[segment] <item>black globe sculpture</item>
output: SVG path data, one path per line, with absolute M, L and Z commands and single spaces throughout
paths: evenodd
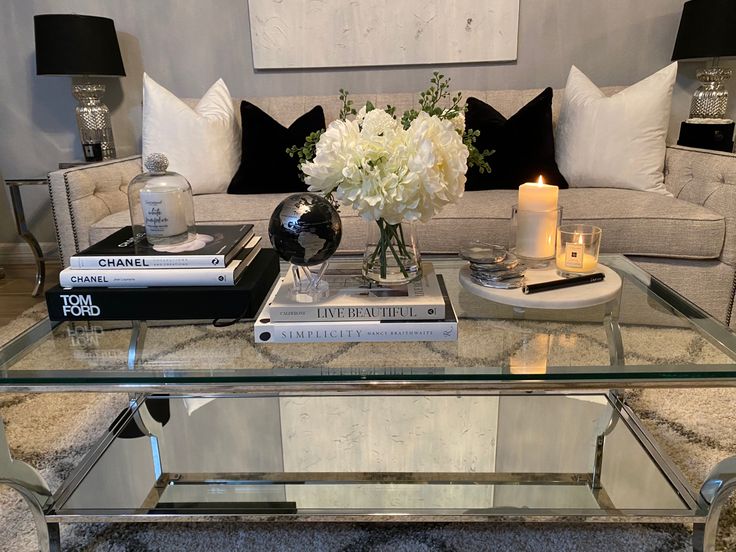
M 320 264 L 328 260 L 335 252 L 340 244 L 342 232 L 341 221 L 337 211 L 330 202 L 321 196 L 311 193 L 297 193 L 289 196 L 278 205 L 271 216 L 268 229 L 270 241 L 273 247 L 284 260 L 298 266 L 311 266 Z

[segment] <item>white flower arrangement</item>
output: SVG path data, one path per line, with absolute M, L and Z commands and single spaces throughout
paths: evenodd
M 479 132 L 465 128 L 464 110 L 460 105 L 461 95 L 457 94 L 450 99 L 450 107 L 442 108 L 438 104 L 449 98 L 449 79 L 435 72 L 428 90 L 420 94 L 420 111 L 408 110 L 398 121 L 391 106 L 381 110 L 368 103 L 358 111 L 353 108 L 347 92 L 339 90 L 343 106 L 338 119 L 329 124 L 326 131 L 309 135 L 305 146 L 289 148 L 290 155 L 298 155 L 305 182 L 310 190 L 355 209 L 363 219 L 377 222 L 381 232 L 381 241 L 373 257 L 384 260 L 394 244 L 396 251 L 406 250 L 399 224 L 406 222 L 427 222 L 447 204 L 455 203 L 463 195 L 468 165 L 477 165 L 482 172 L 491 170 L 485 158 L 490 152 L 480 152 L 473 146 Z
M 446 204 L 455 202 L 463 195 L 467 168 L 468 149 L 452 122 L 421 112 L 406 130 L 384 110 L 374 109 L 351 121 L 336 120 L 330 124 L 316 145 L 316 154 L 313 160 L 302 165 L 306 183 L 311 191 L 325 195 L 332 194 L 340 203 L 351 206 L 366 220 L 383 220 L 392 225 L 403 222 L 428 221 Z
M 368 104 L 355 113 L 345 91 L 340 91 L 343 102 L 341 118 L 332 122 L 315 142 L 313 157 L 303 152 L 301 168 L 310 191 L 334 197 L 339 203 L 353 207 L 365 220 L 383 220 L 392 226 L 403 222 L 428 221 L 446 205 L 455 202 L 463 195 L 470 149 L 478 134 L 472 131 L 466 134 L 464 112 L 459 106 L 460 94 L 454 97 L 450 108 L 440 109 L 436 104 L 448 96 L 449 79 L 435 73 L 429 90 L 420 95 L 421 112 L 409 111 L 398 121 L 391 108 L 378 109 Z M 475 163 L 488 170 L 484 157 L 488 152 L 481 154 L 475 150 Z M 348 120 L 347 114 L 355 114 L 355 118 Z M 292 153 L 302 151 L 292 148 Z

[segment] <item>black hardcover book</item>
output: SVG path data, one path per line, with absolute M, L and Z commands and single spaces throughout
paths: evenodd
M 279 256 L 273 249 L 262 249 L 248 267 L 236 285 L 220 287 L 213 286 L 128 288 L 82 288 L 66 289 L 56 285 L 45 293 L 49 317 L 53 321 L 126 320 L 190 320 L 254 318 L 279 274 Z
M 134 238 L 130 226 L 121 229 L 99 242 L 72 256 L 70 260 L 70 267 L 81 269 L 108 269 L 121 268 L 125 269 L 168 268 L 214 268 L 226 266 L 254 235 L 253 224 L 238 224 L 236 225 L 197 225 L 197 233 L 215 238 L 199 249 L 193 251 L 173 252 L 158 251 L 146 241 L 145 234 L 140 234 Z

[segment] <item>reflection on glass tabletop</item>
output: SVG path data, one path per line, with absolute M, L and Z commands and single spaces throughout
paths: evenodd
M 426 383 L 458 382 L 537 385 L 541 388 L 557 385 L 604 386 L 650 384 L 659 382 L 706 383 L 736 377 L 736 338 L 728 329 L 621 256 L 603 255 L 601 261 L 620 275 L 624 283 L 614 322 L 605 320 L 611 306 L 561 310 L 520 309 L 482 299 L 464 290 L 457 275 L 466 262 L 458 257 L 430 257 L 437 272 L 443 275 L 459 321 L 457 342 L 339 343 L 294 344 L 254 344 L 252 321 L 218 329 L 210 323 L 173 323 L 148 327 L 139 361 L 131 370 L 128 360 L 132 324 L 116 322 L 62 323 L 53 328 L 47 320 L 0 349 L 0 387 L 78 387 L 128 384 L 145 386 L 184 385 L 188 386 L 315 383 L 376 383 L 416 381 Z M 612 355 L 612 334 L 619 334 L 622 350 Z M 337 257 L 330 262 L 338 263 L 357 259 Z

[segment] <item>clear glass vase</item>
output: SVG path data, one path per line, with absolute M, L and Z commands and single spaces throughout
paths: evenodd
M 368 223 L 366 248 L 363 260 L 363 275 L 370 280 L 385 285 L 408 283 L 422 276 L 421 259 L 416 232 L 416 223 L 408 223 L 390 224 L 382 219 Z

